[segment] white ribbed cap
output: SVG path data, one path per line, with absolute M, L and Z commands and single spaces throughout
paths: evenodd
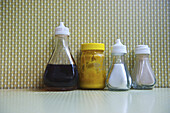
M 148 45 L 138 45 L 135 49 L 135 54 L 150 54 L 150 47 L 149 49 Z
M 116 43 L 116 44 L 112 46 L 112 53 L 119 53 L 117 54 L 121 53 L 119 54 L 123 53 L 127 53 L 126 46 L 121 43 L 119 38 L 118 40 L 117 38 Z
M 70 35 L 69 28 L 68 28 L 64 26 L 64 22 L 60 22 L 60 25 L 59 26 L 55 28 L 55 35 L 63 34 L 68 35 Z

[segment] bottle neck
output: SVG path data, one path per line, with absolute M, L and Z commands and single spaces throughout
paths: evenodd
M 125 59 L 124 54 L 115 54 L 117 55 L 113 54 L 112 53 L 112 57 L 114 60 L 114 64 L 124 63 L 125 60 L 124 57 Z
M 136 54 L 136 61 L 143 60 L 149 60 L 149 54 Z
M 55 35 L 55 48 L 56 46 L 59 50 L 60 47 L 68 47 L 68 35 Z

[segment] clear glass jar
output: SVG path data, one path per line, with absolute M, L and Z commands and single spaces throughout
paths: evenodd
M 104 58 L 105 60 L 104 53 L 104 44 L 96 43 L 90 43 L 86 44 L 82 44 L 81 47 L 82 52 L 81 57 L 81 63 L 80 70 L 81 68 L 79 79 L 80 84 L 80 88 L 85 89 L 104 89 L 105 85 L 105 77 L 106 79 L 105 67 Z
M 134 67 L 132 74 L 132 78 L 133 82 L 132 84 L 133 88 L 138 89 L 152 89 L 156 82 L 156 79 L 151 67 L 150 63 L 149 62 L 149 54 L 136 54 L 136 59 Z
M 56 44 L 54 50 L 48 63 L 44 74 L 44 79 L 45 89 L 50 90 L 72 90 L 77 88 L 78 82 L 78 73 L 76 64 L 72 55 L 70 52 L 68 44 L 68 40 L 69 34 L 68 28 L 63 25 L 63 23 L 61 23 L 59 27 L 56 28 L 55 43 Z
M 129 90 L 131 87 L 131 79 L 130 74 L 127 68 L 127 66 L 125 62 L 124 55 L 126 54 L 116 54 L 112 53 L 112 62 L 109 70 L 107 76 L 106 80 L 106 84 L 109 90 Z
M 125 54 L 127 53 L 126 46 L 121 43 L 119 38 L 118 40 L 117 38 L 116 42 L 117 43 L 112 46 L 112 62 L 109 70 L 107 75 L 106 84 L 109 90 L 129 90 L 131 87 L 131 79 L 130 74 L 127 68 L 125 61 Z

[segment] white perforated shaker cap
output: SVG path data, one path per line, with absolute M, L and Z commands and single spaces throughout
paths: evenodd
M 118 40 L 117 38 L 116 43 L 116 44 L 112 46 L 112 53 L 117 53 L 115 54 L 119 53 L 117 54 L 121 53 L 119 54 L 126 53 L 127 53 L 126 46 L 121 43 L 119 38 Z
M 150 47 L 149 49 L 148 45 L 138 45 L 135 49 L 135 54 L 150 54 Z
M 60 22 L 60 25 L 59 26 L 55 28 L 55 35 L 63 34 L 68 35 L 70 35 L 69 28 L 68 28 L 64 26 L 64 22 Z

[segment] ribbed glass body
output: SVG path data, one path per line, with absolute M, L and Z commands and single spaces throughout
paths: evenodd
M 47 90 L 72 90 L 77 88 L 78 76 L 77 66 L 76 65 L 71 53 L 70 52 L 68 45 L 68 35 L 56 35 L 55 38 L 56 39 L 55 42 L 56 43 L 55 48 L 51 57 L 46 68 L 44 75 L 44 83 L 46 87 Z
M 149 60 L 149 55 L 147 54 L 136 54 L 136 60 L 134 68 L 132 74 L 132 78 L 133 82 L 132 84 L 133 88 L 138 89 L 152 89 L 156 82 L 156 79 L 151 67 Z
M 112 54 L 112 62 L 109 70 L 107 75 L 106 84 L 109 90 L 129 90 L 131 86 L 131 78 L 129 72 L 125 63 L 124 54 Z
M 80 88 L 87 89 L 104 89 L 105 85 L 105 77 L 106 79 L 105 66 L 104 59 L 105 59 L 104 55 L 104 51 L 102 50 L 83 50 L 81 56 L 81 64 L 80 69 L 81 67 L 80 78 Z

